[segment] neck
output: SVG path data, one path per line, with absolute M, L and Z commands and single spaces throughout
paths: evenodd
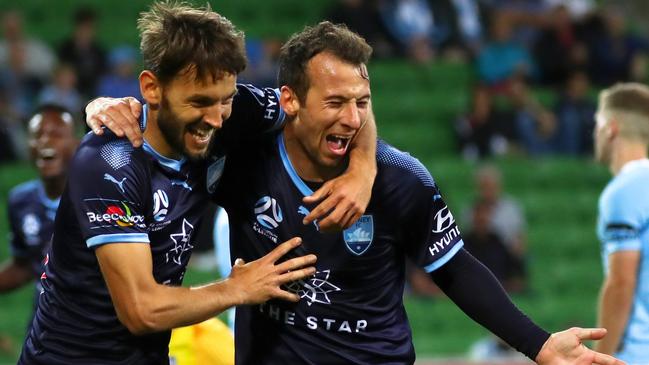
M 42 178 L 43 185 L 45 193 L 49 199 L 56 199 L 60 197 L 63 193 L 65 185 L 66 179 L 63 177 L 54 177 L 52 178 Z
M 613 149 L 611 160 L 609 164 L 609 169 L 613 175 L 617 175 L 625 164 L 633 160 L 646 159 L 647 157 L 647 144 L 636 141 L 620 139 L 618 139 Z
M 174 150 L 166 140 L 159 127 L 158 120 L 159 107 L 155 109 L 149 105 L 147 105 L 146 112 L 146 120 L 147 124 L 143 136 L 147 143 L 157 152 L 162 156 L 176 160 L 182 158 L 182 155 Z
M 295 134 L 293 128 L 293 123 L 289 121 L 284 130 L 283 137 L 287 153 L 293 166 L 298 174 L 303 180 L 315 182 L 324 182 L 332 179 L 343 173 L 347 165 L 346 161 L 338 165 L 332 167 L 324 166 L 313 157 L 309 155 L 303 145 Z

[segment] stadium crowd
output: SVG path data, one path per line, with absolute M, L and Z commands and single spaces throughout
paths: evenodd
M 595 107 L 593 90 L 621 81 L 642 81 L 647 79 L 649 42 L 642 29 L 628 21 L 640 2 L 609 3 L 592 0 L 569 1 L 543 0 L 341 0 L 331 6 L 323 18 L 346 25 L 364 37 L 373 48 L 375 59 L 405 58 L 420 66 L 438 63 L 462 63 L 473 65 L 474 80 L 467 86 L 469 102 L 466 111 L 447 123 L 455 132 L 459 149 L 466 159 L 474 160 L 494 155 L 516 153 L 537 156 L 552 154 L 586 156 L 592 152 L 592 135 Z M 130 45 L 117 45 L 109 50 L 95 38 L 99 14 L 89 7 L 81 7 L 73 14 L 73 32 L 57 44 L 46 44 L 26 33 L 23 17 L 19 11 L 7 11 L 2 14 L 2 37 L 0 41 L 0 142 L 0 161 L 26 158 L 24 121 L 37 105 L 54 101 L 79 114 L 87 101 L 99 95 L 116 97 L 139 94 L 135 71 L 140 62 L 137 50 Z M 246 48 L 250 63 L 240 80 L 260 85 L 274 86 L 278 53 L 283 40 L 248 38 Z

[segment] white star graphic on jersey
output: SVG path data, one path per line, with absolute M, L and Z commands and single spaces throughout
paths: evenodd
M 194 248 L 189 242 L 189 240 L 193 231 L 193 227 L 184 217 L 183 219 L 182 232 L 180 233 L 171 234 L 170 237 L 176 245 L 168 251 L 166 255 L 166 262 L 169 263 L 170 256 L 174 263 L 178 265 L 182 264 L 181 260 L 184 253 Z
M 314 303 L 331 304 L 328 293 L 339 291 L 342 290 L 328 281 L 330 274 L 330 270 L 325 270 L 321 271 L 317 271 L 312 277 L 305 280 L 301 280 L 295 281 L 287 285 L 287 288 L 290 292 L 298 294 L 302 298 L 306 299 L 309 306 L 310 306 Z

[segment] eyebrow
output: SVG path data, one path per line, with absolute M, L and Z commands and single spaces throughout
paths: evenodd
M 342 95 L 336 94 L 337 95 L 332 95 L 325 98 L 325 101 L 344 101 L 352 99 Z M 355 99 L 359 100 L 365 100 L 370 98 L 370 94 L 369 93 Z
M 219 100 L 206 95 L 200 94 L 195 94 L 188 97 L 186 101 L 193 102 L 194 102 L 202 104 L 210 104 L 215 102 Z M 237 88 L 235 90 L 225 97 L 220 100 L 226 100 L 233 98 L 238 92 Z

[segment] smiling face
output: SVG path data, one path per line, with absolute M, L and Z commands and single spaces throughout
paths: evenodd
M 293 93 L 288 106 L 283 105 L 289 114 L 293 114 L 296 118 L 286 127 L 299 143 L 303 162 L 313 165 L 308 170 L 336 169 L 340 167 L 349 149 L 350 142 L 367 120 L 370 100 L 370 86 L 365 65 L 353 65 L 342 60 L 327 52 L 322 52 L 313 57 L 307 64 L 306 73 L 309 80 L 309 87 L 302 103 Z M 282 94 L 292 93 L 288 87 L 282 87 Z
M 42 179 L 51 179 L 63 177 L 67 174 L 68 167 L 71 160 L 77 144 L 77 140 L 74 134 L 74 123 L 72 117 L 69 113 L 58 110 L 50 109 L 46 109 L 34 115 L 29 122 L 29 142 L 31 158 L 37 168 Z
M 219 79 L 208 76 L 201 80 L 196 80 L 195 75 L 190 71 L 181 74 L 165 85 L 159 87 L 160 93 L 154 93 L 154 103 L 159 98 L 159 105 L 156 117 L 157 125 L 164 140 L 165 145 L 162 152 L 168 152 L 172 156 L 177 157 L 181 155 L 194 160 L 203 159 L 208 152 L 208 148 L 215 131 L 221 128 L 223 122 L 231 115 L 233 97 L 236 93 L 236 76 L 228 73 L 223 74 Z

